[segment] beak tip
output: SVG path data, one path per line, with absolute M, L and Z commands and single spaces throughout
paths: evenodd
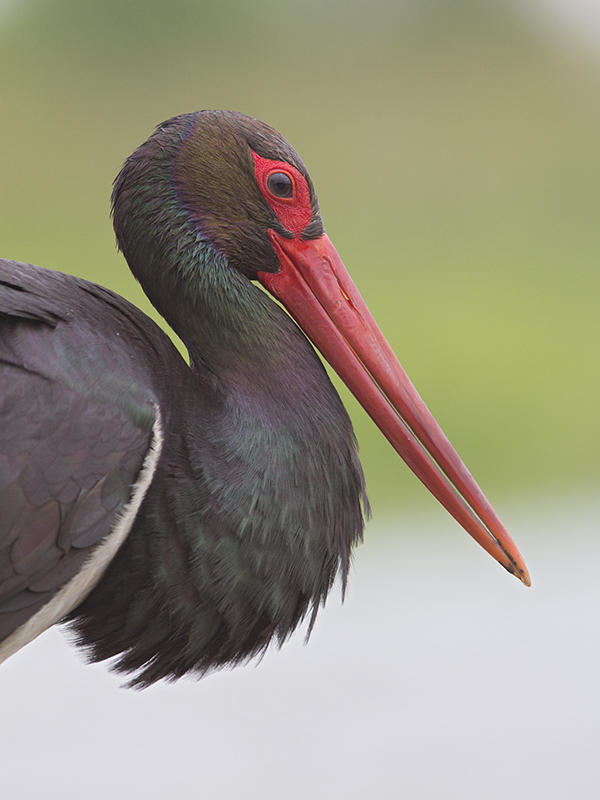
M 531 579 L 528 571 L 524 564 L 522 567 L 518 567 L 513 573 L 526 587 L 531 587 Z

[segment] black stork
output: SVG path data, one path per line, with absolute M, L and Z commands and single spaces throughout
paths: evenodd
M 57 622 L 68 621 L 92 661 L 117 657 L 113 666 L 138 686 L 243 661 L 264 650 L 272 639 L 283 641 L 308 614 L 312 622 L 338 574 L 346 582 L 352 546 L 361 540 L 367 500 L 351 422 L 323 367 L 300 327 L 343 379 L 404 460 L 441 503 L 498 562 L 528 585 L 526 565 L 502 524 L 417 393 L 375 323 L 324 230 L 313 185 L 300 157 L 278 132 L 256 119 L 230 111 L 203 111 L 168 119 L 127 159 L 113 186 L 113 220 L 119 247 L 154 306 L 180 336 L 189 351 L 189 366 L 158 326 L 130 303 L 107 289 L 75 277 L 18 262 L 0 261 L 0 661 Z M 257 281 L 284 305 L 298 325 L 253 282 Z

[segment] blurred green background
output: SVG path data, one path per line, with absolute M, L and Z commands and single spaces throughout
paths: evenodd
M 451 440 L 491 498 L 597 487 L 599 449 L 597 344 L 600 332 L 598 306 L 600 237 L 597 218 L 600 177 L 600 70 L 595 56 L 564 40 L 561 31 L 514 3 L 368 0 L 287 2 L 273 0 L 205 2 L 144 0 L 24 0 L 0 3 L 1 149 L 1 255 L 55 268 L 106 284 L 153 313 L 116 251 L 108 213 L 111 182 L 123 160 L 163 118 L 201 108 L 233 108 L 263 119 L 281 130 L 300 152 L 315 181 L 327 230 L 404 365 Z M 355 423 L 374 507 L 431 502 L 364 414 L 343 389 Z
M 216 797 L 475 800 L 597 798 L 600 701 L 598 484 L 600 441 L 598 418 L 600 107 L 600 0 L 220 0 L 0 0 L 0 254 L 60 269 L 110 286 L 153 313 L 116 250 L 108 213 L 111 182 L 125 157 L 166 117 L 201 108 L 234 108 L 259 117 L 281 130 L 297 148 L 315 181 L 327 230 L 411 377 L 517 540 L 532 572 L 533 588 L 526 591 L 462 534 L 401 461 L 345 390 L 341 390 L 354 419 L 376 518 L 356 559 L 344 609 L 332 596 L 306 649 L 300 636 L 259 665 L 138 693 L 122 692 L 104 664 L 85 667 L 54 629 L 7 661 L 0 684 L 2 788 L 10 798 L 57 797 L 121 798 Z

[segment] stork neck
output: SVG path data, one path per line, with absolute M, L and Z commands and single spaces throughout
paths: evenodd
M 172 290 L 176 308 L 168 310 L 168 321 L 186 344 L 193 364 L 202 364 L 214 373 L 230 372 L 233 367 L 242 370 L 259 366 L 268 367 L 285 341 L 284 329 L 289 329 L 282 312 L 265 294 L 247 278 L 228 265 L 226 260 L 205 243 L 198 243 L 190 260 L 178 263 L 175 273 L 182 278 Z
M 196 247 L 192 257 L 179 262 L 166 270 L 175 279 L 162 295 L 161 300 L 153 300 L 163 315 L 185 344 L 189 352 L 192 368 L 202 368 L 224 380 L 245 376 L 256 384 L 260 382 L 260 375 L 268 376 L 272 385 L 279 382 L 276 377 L 290 365 L 287 356 L 291 357 L 301 338 L 300 368 L 307 358 L 312 364 L 318 361 L 312 349 L 291 319 L 261 290 L 248 279 L 229 266 L 226 261 L 203 243 Z
M 127 253 L 131 269 L 142 278 L 142 284 L 152 303 L 180 337 L 188 349 L 192 370 L 203 374 L 216 390 L 254 416 L 260 412 L 291 424 L 301 425 L 304 420 L 307 431 L 319 426 L 317 417 L 346 419 L 346 415 L 321 363 L 307 339 L 290 317 L 264 292 L 231 266 L 210 245 L 196 239 L 193 247 L 180 248 L 178 258 L 173 248 L 163 250 L 161 260 L 155 258 L 150 281 L 147 262 L 142 253 Z

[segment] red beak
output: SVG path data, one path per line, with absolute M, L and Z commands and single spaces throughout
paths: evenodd
M 310 240 L 288 239 L 269 229 L 269 236 L 281 266 L 279 273 L 259 272 L 258 279 L 284 306 L 340 376 L 410 468 L 448 511 L 483 548 L 511 573 L 529 587 L 530 578 L 522 557 L 488 501 L 418 394 L 372 317 L 329 238 L 325 235 Z

